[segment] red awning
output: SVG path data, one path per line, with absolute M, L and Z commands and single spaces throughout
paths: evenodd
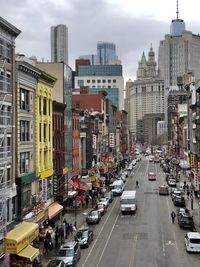
M 57 215 L 63 210 L 63 206 L 55 202 L 56 203 L 51 204 L 48 208 L 48 218 L 51 219 L 55 217 Z

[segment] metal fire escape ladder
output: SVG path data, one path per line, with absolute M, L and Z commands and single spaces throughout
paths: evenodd
M 0 240 L 2 240 L 5 236 L 7 228 L 7 200 L 8 196 L 5 194 L 7 194 L 7 190 L 9 186 L 8 182 L 6 180 L 7 161 L 2 160 L 8 156 L 8 152 L 7 147 L 4 147 L 4 141 L 7 136 L 7 129 L 11 127 L 8 123 L 7 117 L 9 113 L 5 113 L 2 106 L 6 105 L 6 97 L 9 95 L 8 88 L 6 88 L 6 83 L 8 82 L 5 78 L 5 69 L 6 59 L 0 59 L 0 76 L 1 74 L 0 80 L 1 84 L 0 85 Z

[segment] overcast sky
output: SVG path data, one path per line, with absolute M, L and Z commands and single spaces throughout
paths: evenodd
M 68 28 L 69 48 L 69 64 L 74 70 L 74 61 L 79 55 L 96 53 L 97 41 L 104 41 L 113 42 L 116 44 L 117 54 L 122 61 L 125 80 L 136 76 L 136 70 L 143 51 L 148 54 L 151 42 L 156 53 L 156 58 L 159 45 L 159 41 L 163 39 L 165 34 L 169 33 L 170 23 L 176 16 L 176 0 L 166 0 L 168 1 L 159 0 L 64 0 L 0 0 L 0 15 L 22 31 L 16 41 L 16 52 L 22 53 L 29 57 L 35 55 L 40 61 L 42 58 L 50 60 L 50 26 L 60 24 L 66 24 Z M 199 8 L 200 5 L 198 0 L 179 0 L 179 18 L 183 18 L 186 24 L 186 29 L 191 31 L 197 35 L 200 31 Z

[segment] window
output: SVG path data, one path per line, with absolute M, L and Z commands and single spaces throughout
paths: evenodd
M 51 100 L 49 100 L 49 117 L 51 114 Z
M 46 115 L 47 115 L 47 99 L 45 96 L 43 99 L 43 114 Z
M 95 80 L 92 80 L 92 83 L 95 83 Z
M 23 208 L 29 207 L 31 198 L 31 189 L 29 185 L 24 187 L 23 198 Z
M 44 142 L 47 142 L 47 125 L 45 124 L 43 125 L 44 129 L 43 127 L 44 131 L 43 130 L 44 137 Z
M 111 83 L 111 80 L 109 78 L 108 83 Z
M 24 89 L 20 88 L 20 109 L 24 110 L 29 111 L 29 91 L 28 91 Z
M 106 80 L 102 80 L 103 83 L 106 83 Z
M 21 119 L 20 124 L 20 141 L 30 141 L 30 135 L 29 131 L 30 123 L 29 121 L 22 121 Z
M 78 86 L 84 86 L 84 80 L 78 80 Z
M 113 79 L 113 83 L 116 83 L 116 79 Z
M 97 83 L 101 83 L 101 80 L 97 80 Z
M 90 80 L 87 80 L 87 83 L 90 83 Z
M 20 153 L 20 174 L 27 173 L 29 172 L 30 158 L 29 152 L 22 152 L 24 153 Z

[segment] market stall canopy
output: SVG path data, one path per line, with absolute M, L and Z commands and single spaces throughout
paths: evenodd
M 23 222 L 19 224 L 14 228 L 14 229 L 7 233 L 7 234 L 5 238 L 5 243 L 6 247 L 5 249 L 7 253 L 16 254 L 17 254 L 30 244 L 34 239 L 38 237 L 39 232 L 39 228 L 38 224 L 30 222 Z
M 59 204 L 56 202 L 52 204 L 48 207 L 48 218 L 51 219 L 53 218 L 57 215 L 63 210 L 63 206 Z
M 33 261 L 38 255 L 39 257 L 40 252 L 39 249 L 37 249 L 33 247 L 30 245 L 28 246 L 19 253 L 18 252 L 18 256 L 20 256 L 26 258 L 27 258 L 31 261 Z

